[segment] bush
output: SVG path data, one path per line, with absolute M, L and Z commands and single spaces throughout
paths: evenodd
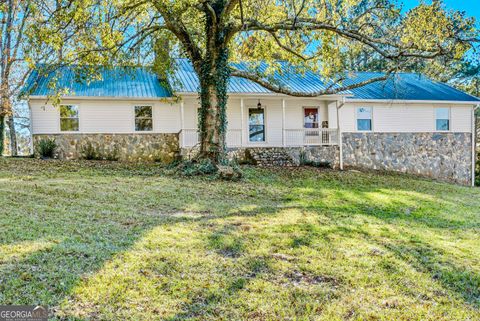
M 53 158 L 57 145 L 55 141 L 55 139 L 43 139 L 39 141 L 38 146 L 38 151 L 41 157 L 48 158 Z
M 212 176 L 212 178 L 216 178 L 228 180 L 237 180 L 242 177 L 242 173 L 237 163 L 225 160 L 219 163 L 221 164 L 214 164 L 211 160 L 207 159 L 202 159 L 200 160 L 186 160 L 182 162 L 177 163 L 169 166 L 176 166 L 175 172 L 181 175 L 186 176 Z
M 98 149 L 96 149 L 89 141 L 83 148 L 82 146 L 81 152 L 82 158 L 86 160 L 99 160 L 118 161 L 119 157 L 118 154 L 118 150 L 117 146 L 112 152 L 103 152 Z
M 217 168 L 211 160 L 207 159 L 203 159 L 199 161 L 193 160 L 187 160 L 179 164 L 177 171 L 181 174 L 185 176 L 211 175 L 217 173 Z
M 100 159 L 98 154 L 96 150 L 91 143 L 87 143 L 83 148 L 82 146 L 81 152 L 82 158 L 86 160 L 98 160 Z
M 318 161 L 309 160 L 307 157 L 305 152 L 303 151 L 301 151 L 299 156 L 300 160 L 300 165 L 304 166 L 308 166 L 322 168 L 332 168 L 332 166 L 331 162 L 325 161 L 324 162 Z

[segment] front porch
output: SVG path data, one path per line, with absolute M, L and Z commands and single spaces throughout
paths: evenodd
M 227 117 L 228 123 L 226 135 L 226 144 L 228 148 L 251 147 L 293 147 L 316 146 L 334 146 L 339 144 L 340 131 L 337 118 L 339 100 L 313 98 L 309 99 L 275 99 L 258 97 L 260 98 L 231 98 L 227 106 Z M 191 106 L 188 102 L 181 102 L 181 120 L 182 128 L 179 133 L 180 148 L 193 148 L 199 144 L 199 136 L 197 127 L 198 121 L 198 105 Z
M 284 141 L 283 147 L 319 146 L 327 146 L 338 145 L 339 141 L 339 130 L 335 128 L 326 128 L 310 129 L 300 128 L 298 129 L 287 129 L 283 130 L 283 137 L 282 141 Z M 250 141 L 244 141 L 244 137 L 242 129 L 228 129 L 226 135 L 226 144 L 228 148 L 262 146 L 260 145 L 255 145 Z M 188 128 L 180 130 L 180 143 L 182 148 L 191 148 L 197 146 L 199 143 L 199 134 L 197 129 Z M 270 147 L 279 147 L 277 145 Z

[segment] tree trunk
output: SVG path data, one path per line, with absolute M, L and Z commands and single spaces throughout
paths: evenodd
M 209 62 L 204 62 L 202 66 L 202 71 L 199 76 L 200 82 L 200 99 L 201 107 L 199 113 L 200 151 L 199 158 L 207 158 L 216 163 L 224 158 L 226 149 L 225 142 L 227 121 L 226 123 L 227 87 L 229 78 L 228 55 L 226 50 L 219 50 L 214 53 L 214 58 Z
M 4 155 L 3 154 L 4 149 L 5 131 L 5 116 L 2 114 L 0 109 L 0 156 Z
M 9 129 L 9 136 L 10 146 L 11 156 L 18 156 L 18 147 L 16 134 L 13 113 L 11 113 L 7 118 L 6 122 Z

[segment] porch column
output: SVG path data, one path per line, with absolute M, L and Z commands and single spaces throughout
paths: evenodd
M 244 146 L 244 112 L 244 100 L 242 97 L 240 100 L 240 104 L 241 122 L 241 146 Z
M 185 145 L 185 136 L 184 129 L 185 131 L 184 124 L 184 104 L 183 99 L 180 103 L 180 110 L 181 118 L 180 116 L 181 124 L 181 147 L 184 147 Z
M 286 146 L 285 126 L 285 111 L 286 103 L 285 99 L 282 99 L 282 145 L 285 146 Z
M 343 106 L 344 103 L 342 101 L 342 103 L 339 107 L 338 100 L 336 100 L 336 104 L 337 122 L 338 139 L 339 149 L 339 160 L 340 170 L 343 170 L 343 150 L 342 135 L 340 127 L 339 109 Z

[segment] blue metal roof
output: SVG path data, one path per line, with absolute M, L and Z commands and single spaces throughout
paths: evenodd
M 104 68 L 100 71 L 101 79 L 89 82 L 81 81 L 75 75 L 74 67 L 63 67 L 45 76 L 39 76 L 38 71 L 33 72 L 26 84 L 25 89 L 26 92 L 33 90 L 29 95 L 38 96 L 46 96 L 54 94 L 54 90 L 49 85 L 53 78 L 57 76 L 56 89 L 68 89 L 68 96 L 89 97 L 120 97 L 143 98 L 152 98 L 171 97 L 171 93 L 169 89 L 162 85 L 158 78 L 152 71 L 147 68 L 137 67 L 118 67 L 111 69 Z
M 354 99 L 391 100 L 417 100 L 446 101 L 480 101 L 480 99 L 456 89 L 446 84 L 432 80 L 420 74 L 408 73 L 399 73 L 394 75 L 386 81 L 375 82 L 368 85 L 351 90 Z M 352 77 L 344 81 L 343 85 L 350 85 L 356 83 L 383 76 L 383 73 L 363 72 L 359 72 Z
M 163 86 L 156 75 L 148 68 L 137 67 L 106 69 L 101 70 L 102 80 L 96 80 L 89 83 L 82 82 L 77 80 L 73 68 L 64 67 L 57 71 L 57 88 L 65 88 L 70 90 L 68 96 L 98 97 L 161 98 L 172 96 L 170 89 Z M 404 100 L 463 101 L 480 101 L 480 99 L 467 94 L 445 84 L 431 80 L 422 75 L 410 73 L 399 73 L 385 81 L 373 83 L 359 88 L 350 90 L 347 94 L 351 94 L 354 99 L 393 100 Z M 286 67 L 282 74 L 274 73 L 273 79 L 292 90 L 306 93 L 325 89 L 333 84 L 324 82 L 321 77 L 310 71 L 301 72 Z M 191 63 L 186 59 L 178 59 L 175 72 L 170 82 L 174 92 L 179 94 L 186 93 L 198 92 L 199 81 Z M 271 92 L 255 82 L 243 78 L 231 77 L 228 89 L 228 93 L 240 93 L 263 94 Z M 25 90 L 33 89 L 30 95 L 37 96 L 45 96 L 53 94 L 53 90 L 49 86 L 50 81 L 55 74 L 51 74 L 46 77 L 38 77 L 38 73 L 34 72 L 27 83 Z M 382 76 L 382 73 L 360 72 L 355 74 L 337 86 L 349 85 Z M 246 64 L 234 64 L 237 69 L 246 69 Z M 265 65 L 260 65 L 260 69 L 265 68 Z M 39 86 L 34 86 L 36 80 Z
M 324 90 L 328 87 L 336 87 L 336 84 L 326 83 L 322 80 L 320 76 L 309 70 L 298 70 L 291 66 L 284 64 L 282 74 L 276 73 L 271 76 L 273 81 L 293 91 L 305 93 L 320 91 Z M 184 92 L 198 92 L 199 83 L 198 78 L 194 70 L 192 65 L 188 59 L 176 59 L 176 68 L 174 77 L 176 81 L 174 86 L 174 91 L 179 93 Z M 228 93 L 271 93 L 271 91 L 250 80 L 238 77 L 231 77 L 228 88 Z M 247 64 L 243 63 L 234 63 L 232 66 L 240 70 L 249 70 Z M 261 74 L 268 67 L 264 62 L 258 66 L 258 70 Z

